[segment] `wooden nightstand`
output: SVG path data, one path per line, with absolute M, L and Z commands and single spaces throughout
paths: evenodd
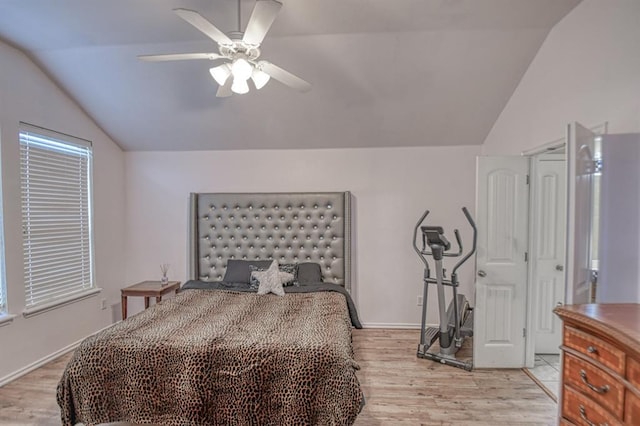
M 142 296 L 145 300 L 145 309 L 149 308 L 149 297 L 156 297 L 156 303 L 158 303 L 162 300 L 162 296 L 173 291 L 177 294 L 180 288 L 181 281 L 169 281 L 165 286 L 159 281 L 144 281 L 122 289 L 121 290 L 122 312 L 122 318 L 123 320 L 127 318 L 127 296 Z

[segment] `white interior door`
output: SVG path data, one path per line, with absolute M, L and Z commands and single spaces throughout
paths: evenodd
M 558 354 L 562 336 L 561 320 L 552 311 L 560 303 L 564 303 L 565 295 L 565 272 L 564 272 L 566 233 L 566 162 L 564 153 L 541 156 L 535 160 L 535 165 L 532 171 L 532 196 L 532 244 L 531 263 L 532 271 L 531 280 L 533 300 L 533 320 L 532 327 L 535 353 L 548 354 Z
M 567 159 L 568 173 L 568 200 L 566 280 L 567 284 L 566 303 L 571 304 L 582 304 L 590 302 L 591 294 L 591 243 L 593 202 L 592 197 L 593 183 L 592 179 L 595 172 L 595 165 L 594 158 L 596 134 L 578 123 L 568 126 L 568 155 Z
M 475 319 L 474 328 L 474 366 L 478 368 L 518 368 L 524 366 L 524 359 L 527 269 L 525 259 L 528 243 L 528 190 L 526 181 L 529 167 L 529 159 L 522 157 L 477 157 L 477 211 L 478 236 Z

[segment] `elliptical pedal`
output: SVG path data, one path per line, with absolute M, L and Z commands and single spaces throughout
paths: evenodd
M 427 342 L 429 347 L 438 339 L 440 331 L 437 327 L 428 327 L 426 331 L 425 332 L 425 342 Z

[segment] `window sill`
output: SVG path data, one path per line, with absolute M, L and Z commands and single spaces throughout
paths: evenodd
M 100 288 L 92 288 L 94 289 L 87 290 L 62 299 L 60 299 L 44 304 L 25 309 L 22 313 L 25 318 L 29 318 L 33 316 L 38 315 L 45 312 L 79 301 L 86 299 L 95 295 L 101 292 L 103 290 Z
M 0 314 L 0 327 L 10 324 L 16 316 L 17 315 L 5 314 Z

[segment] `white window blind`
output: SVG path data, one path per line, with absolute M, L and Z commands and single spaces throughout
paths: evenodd
M 5 313 L 6 311 L 6 299 L 4 286 L 4 282 L 0 282 L 0 315 Z
M 1 187 L 0 188 L 0 317 L 7 312 L 7 301 L 6 284 L 4 271 L 5 263 L 4 255 L 3 224 L 2 194 Z
M 26 305 L 27 309 L 65 299 L 93 288 L 93 259 L 91 197 L 92 148 L 90 142 L 22 123 L 20 129 L 20 147 L 23 241 Z
M 4 256 L 3 231 L 3 219 L 1 209 L 0 212 L 0 315 L 4 314 L 7 310 L 6 301 L 6 292 L 4 274 Z M 0 203 L 0 210 L 1 208 L 1 201 Z

